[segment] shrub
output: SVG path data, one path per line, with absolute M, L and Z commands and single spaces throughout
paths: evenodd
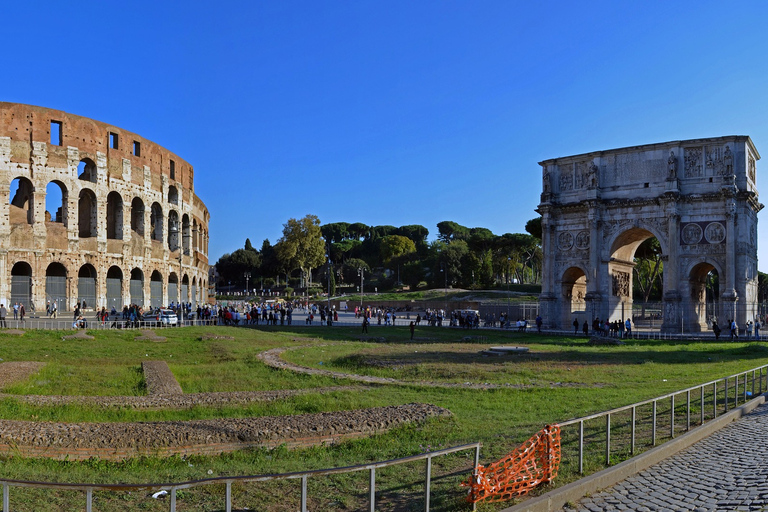
M 294 289 L 295 288 L 289 287 L 285 287 L 283 291 L 286 297 L 290 297 L 293 295 Z

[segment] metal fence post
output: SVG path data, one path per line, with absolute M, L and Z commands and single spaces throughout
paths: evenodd
M 375 512 L 375 478 L 376 480 L 375 472 L 375 468 L 370 468 L 369 487 L 369 512 Z
M 579 422 L 579 473 L 583 475 L 583 454 L 584 448 L 583 444 L 584 440 L 584 422 L 583 420 Z
M 714 418 L 718 417 L 717 416 L 717 387 L 716 382 L 713 382 L 713 408 Z
M 176 512 L 176 488 L 172 487 L 171 491 L 170 508 L 170 512 Z
M 480 450 L 480 446 L 479 444 L 476 448 L 475 453 L 475 462 L 473 472 L 473 476 L 476 481 L 477 475 L 476 468 L 477 468 L 479 464 Z M 472 511 L 476 511 L 477 507 L 477 503 L 473 501 L 472 507 Z
M 653 404 L 652 417 L 652 446 L 656 446 L 656 421 L 657 407 L 657 403 L 655 399 L 652 404 Z
M 426 475 L 425 498 L 425 511 L 429 512 L 430 508 L 430 499 L 431 477 L 431 457 L 426 458 Z
M 606 415 L 606 448 L 605 452 L 606 458 L 606 466 L 610 466 L 610 435 L 611 421 L 611 417 L 610 413 Z
M 307 512 L 307 475 L 303 475 L 301 481 L 301 512 Z
M 232 508 L 231 489 L 232 482 L 228 481 L 226 484 L 225 511 L 228 512 L 232 512 Z
M 89 488 L 86 492 L 86 512 L 92 512 L 92 496 L 93 490 Z
M 636 407 L 633 406 L 631 416 L 631 454 L 634 455 L 635 451 L 636 429 Z
M 9 505 L 9 485 L 7 484 L 3 484 L 3 512 L 9 512 L 10 508 Z
M 744 377 L 744 400 L 745 404 L 747 400 L 747 382 L 748 376 L 747 372 L 745 372 Z
M 690 431 L 690 415 L 691 411 L 690 404 L 690 390 L 688 390 L 687 393 L 687 403 L 686 407 L 687 413 L 687 418 L 686 431 Z
M 725 412 L 728 412 L 729 408 L 728 386 L 728 380 L 727 376 L 724 380 L 724 388 L 725 386 L 724 392 Z
M 675 398 L 674 394 L 669 398 L 671 398 L 671 402 L 670 431 L 670 437 L 674 439 L 674 431 L 675 409 Z

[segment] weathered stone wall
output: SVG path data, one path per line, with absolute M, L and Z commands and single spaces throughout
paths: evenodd
M 194 191 L 194 169 L 188 162 L 162 147 L 136 134 L 109 124 L 51 109 L 20 104 L 0 103 L 0 303 L 33 302 L 39 312 L 52 299 L 59 303 L 59 309 L 71 309 L 87 287 L 79 278 L 95 278 L 96 298 L 89 308 L 134 303 L 158 305 L 180 300 L 180 291 L 186 290 L 187 296 L 181 298 L 194 303 L 207 300 L 209 212 Z M 59 188 L 51 197 L 61 196 L 60 210 L 46 212 L 46 199 L 53 186 Z M 107 276 L 117 280 L 120 289 L 107 301 Z M 130 289 L 133 272 L 134 294 Z M 11 273 L 17 277 L 12 285 Z M 22 278 L 29 276 L 28 285 Z

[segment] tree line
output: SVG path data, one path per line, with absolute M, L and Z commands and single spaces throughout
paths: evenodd
M 541 218 L 528 220 L 524 233 L 508 233 L 496 235 L 484 227 L 469 228 L 452 221 L 444 221 L 437 224 L 437 238 L 429 242 L 429 229 L 417 224 L 397 227 L 389 225 L 370 226 L 363 223 L 336 222 L 321 225 L 317 215 L 308 215 L 300 219 L 290 219 L 284 224 L 282 237 L 273 246 L 267 238 L 257 250 L 247 238 L 243 248 L 223 255 L 216 263 L 220 286 L 243 290 L 247 286 L 256 290 L 288 286 L 295 288 L 317 287 L 326 291 L 330 283 L 332 294 L 337 286 L 359 287 L 362 272 L 366 291 L 376 287 L 380 292 L 408 285 L 411 289 L 430 287 L 488 288 L 507 283 L 539 283 L 542 259 L 541 242 Z

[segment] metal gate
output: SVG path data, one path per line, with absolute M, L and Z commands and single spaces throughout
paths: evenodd
M 144 306 L 143 281 L 139 280 L 131 279 L 129 285 L 130 291 L 131 303 L 140 306 Z
M 19 303 L 25 304 L 25 309 L 31 312 L 32 282 L 31 276 L 15 276 L 11 276 L 11 295 L 9 309 L 11 309 L 13 304 L 18 302 Z
M 191 297 L 192 309 L 196 309 L 198 304 L 197 289 L 197 285 L 192 285 L 191 290 Z
M 180 299 L 179 299 L 181 303 L 186 303 L 189 301 L 188 290 L 188 285 L 182 283 L 181 288 L 181 294 Z
M 78 292 L 77 292 L 79 299 L 94 308 L 98 308 L 98 303 L 96 297 L 96 279 L 89 277 L 79 277 L 78 280 Z
M 175 282 L 168 282 L 168 303 L 170 304 L 171 302 L 176 303 L 178 302 L 178 284 Z
M 162 281 L 150 281 L 150 306 L 153 308 L 158 308 L 163 306 L 162 301 Z
M 123 307 L 122 288 L 122 280 L 118 278 L 106 278 L 107 300 L 106 308 L 111 310 L 113 306 L 117 311 L 121 311 Z
M 67 291 L 66 293 L 67 285 L 67 278 L 64 276 L 46 276 L 46 300 L 56 304 L 58 311 L 64 311 L 68 310 Z

